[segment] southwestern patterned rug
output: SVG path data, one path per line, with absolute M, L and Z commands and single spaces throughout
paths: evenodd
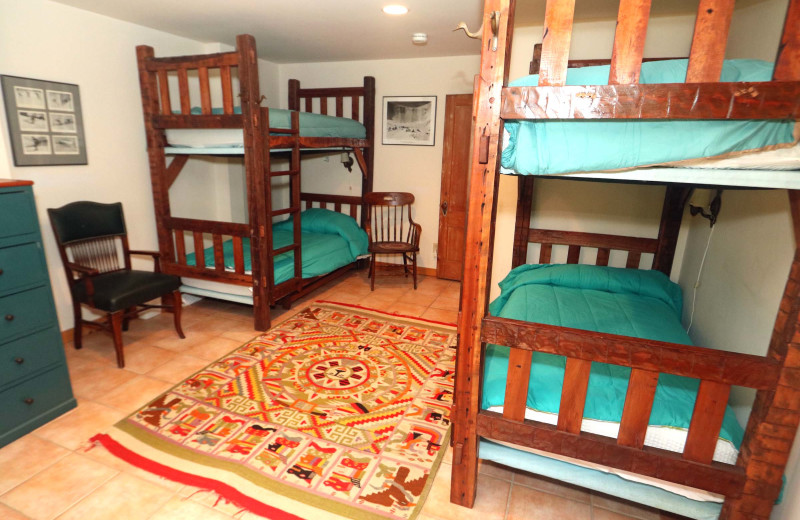
M 167 478 L 215 492 L 244 509 L 274 519 L 341 517 L 413 519 L 421 508 L 448 442 L 453 387 L 456 334 L 454 326 L 330 302 L 314 302 L 296 315 L 215 362 L 123 420 L 108 433 L 91 438 L 122 459 Z

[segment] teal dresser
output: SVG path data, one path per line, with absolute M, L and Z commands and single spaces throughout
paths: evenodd
M 73 396 L 47 269 L 32 190 L 32 182 L 0 179 L 0 448 L 76 406 L 76 401 Z

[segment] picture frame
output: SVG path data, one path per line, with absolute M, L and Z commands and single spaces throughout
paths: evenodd
M 436 110 L 437 96 L 384 96 L 383 100 L 382 137 L 382 145 L 400 145 L 435 146 Z
M 88 164 L 79 89 L 79 85 L 5 75 L 0 76 L 9 133 L 15 166 L 84 165 Z

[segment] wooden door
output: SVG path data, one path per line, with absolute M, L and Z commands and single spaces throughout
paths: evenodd
M 443 152 L 437 258 L 437 277 L 461 281 L 464 257 L 468 181 L 470 168 L 472 123 L 472 94 L 446 95 L 446 113 Z

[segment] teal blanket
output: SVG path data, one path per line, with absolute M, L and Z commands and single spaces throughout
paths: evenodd
M 502 154 L 502 166 L 519 174 L 534 175 L 622 169 L 704 157 L 710 157 L 737 151 L 760 149 L 772 145 L 793 142 L 794 121 L 759 120 L 528 120 L 505 122 L 508 139 Z M 770 81 L 774 64 L 757 60 L 731 60 L 724 63 L 721 78 L 723 82 L 754 81 Z M 688 59 L 642 63 L 640 83 L 675 83 L 685 81 Z M 568 69 L 566 85 L 603 85 L 608 83 L 609 66 Z M 538 74 L 513 81 L 509 86 L 537 86 Z
M 326 274 L 355 261 L 358 256 L 366 254 L 368 243 L 367 235 L 350 216 L 324 209 L 312 208 L 301 213 L 301 242 L 302 278 L 311 278 Z M 294 252 L 290 251 L 274 257 L 274 283 L 279 284 L 294 276 Z M 273 225 L 273 247 L 277 249 L 293 243 L 293 225 L 290 219 Z M 231 239 L 223 242 L 223 252 L 226 269 L 232 270 L 234 266 L 233 245 Z M 251 271 L 250 239 L 243 239 L 244 266 L 246 271 Z M 214 268 L 214 256 L 213 247 L 204 249 L 205 267 Z M 196 265 L 195 255 L 192 253 L 187 256 L 187 265 Z
M 352 119 L 305 112 L 299 112 L 300 137 L 325 137 L 366 139 L 366 130 L 363 124 L 358 121 Z M 284 128 L 289 129 L 291 125 L 291 115 L 292 111 L 283 109 L 269 108 L 269 127 L 274 128 Z M 190 110 L 192 115 L 202 115 L 201 107 L 194 107 Z M 214 107 L 211 114 L 223 114 L 223 109 Z M 241 107 L 234 107 L 234 113 L 241 114 Z
M 680 322 L 682 300 L 680 287 L 660 272 L 585 265 L 524 265 L 512 270 L 500 284 L 502 293 L 490 306 L 490 315 L 526 321 L 684 344 L 691 343 Z M 630 368 L 593 362 L 590 377 L 584 416 L 593 419 L 620 422 L 630 374 Z M 667 374 L 660 374 L 649 424 L 687 429 L 690 424 L 699 380 Z M 543 412 L 558 413 L 565 366 L 565 357 L 534 352 L 526 407 Z M 509 347 L 489 345 L 486 351 L 482 405 L 483 409 L 503 404 L 508 366 Z M 739 446 L 744 433 L 729 406 L 720 436 Z

